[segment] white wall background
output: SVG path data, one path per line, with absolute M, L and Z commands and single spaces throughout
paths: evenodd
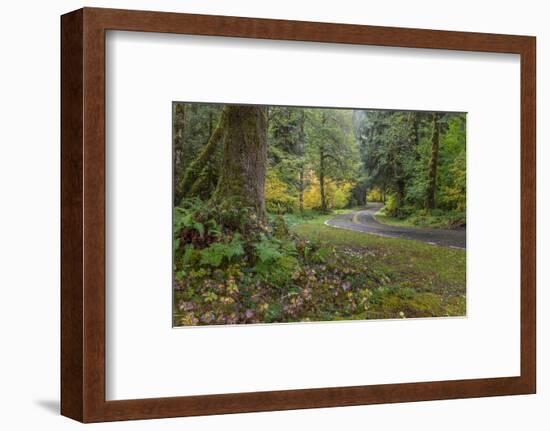
M 549 258 L 550 232 L 540 221 L 549 217 L 549 174 L 542 169 L 550 162 L 550 151 L 543 145 L 550 133 L 543 120 L 550 115 L 550 87 L 543 78 L 550 75 L 548 13 L 543 2 L 537 0 L 509 1 L 486 1 L 464 0 L 446 3 L 434 0 L 388 0 L 384 2 L 279 0 L 275 1 L 231 0 L 157 0 L 91 1 L 85 2 L 55 0 L 44 2 L 22 0 L 3 4 L 0 23 L 2 59 L 0 67 L 0 200 L 2 207 L 0 214 L 0 333 L 2 350 L 0 354 L 0 426 L 10 430 L 24 429 L 61 430 L 80 429 L 83 425 L 59 416 L 59 33 L 59 15 L 83 5 L 350 23 L 534 35 L 538 37 L 538 81 L 539 251 L 538 303 L 539 315 L 539 394 L 532 396 L 491 398 L 224 416 L 90 425 L 87 429 L 217 430 L 222 429 L 310 429 L 323 430 L 349 428 L 447 430 L 488 429 L 511 430 L 521 429 L 546 430 L 550 423 L 550 374 L 545 366 L 550 356 L 550 342 L 545 335 L 550 326 L 550 319 L 543 311 L 550 308 L 550 296 L 544 289 L 550 279 L 550 273 L 543 263 Z

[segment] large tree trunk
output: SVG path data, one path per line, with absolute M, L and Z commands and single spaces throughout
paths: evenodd
M 178 185 L 181 180 L 183 173 L 183 163 L 184 141 L 185 119 L 185 103 L 173 103 L 172 107 L 173 125 L 173 169 L 174 193 L 173 197 L 175 206 L 180 201 L 182 197 L 178 188 Z
M 432 117 L 432 145 L 431 156 L 428 174 L 428 181 L 426 199 L 426 209 L 435 209 L 435 202 L 437 170 L 439 147 L 439 126 L 440 116 L 438 113 L 434 113 Z
M 267 120 L 265 107 L 255 106 L 243 106 L 227 105 L 224 110 L 225 117 L 224 134 L 224 143 L 221 169 L 218 183 L 212 199 L 218 204 L 226 204 L 233 208 L 250 208 L 255 214 L 260 222 L 265 222 L 266 216 L 264 191 L 267 162 Z

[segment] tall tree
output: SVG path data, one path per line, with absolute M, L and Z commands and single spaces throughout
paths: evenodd
M 222 205 L 226 204 L 230 207 L 250 208 L 261 223 L 266 219 L 265 209 L 264 189 L 267 164 L 267 120 L 265 107 L 257 106 L 226 105 L 223 115 L 225 118 L 223 128 L 224 138 L 222 163 L 218 183 L 212 199 L 217 203 Z
M 406 112 L 388 111 L 366 111 L 361 127 L 359 139 L 363 163 L 368 176 L 368 182 L 371 186 L 379 188 L 385 201 L 386 194 L 391 193 L 394 198 L 392 212 L 398 213 L 405 200 L 407 182 L 410 176 L 410 156 L 412 151 L 411 138 L 411 128 L 412 124 L 410 115 Z
M 432 113 L 432 127 L 431 150 L 431 154 L 428 175 L 428 182 L 426 192 L 426 209 L 435 209 L 435 201 L 437 182 L 437 168 L 439 151 L 440 113 Z
M 321 211 L 326 212 L 328 208 L 327 193 L 327 182 L 329 178 L 335 181 L 342 181 L 348 179 L 355 179 L 357 164 L 357 150 L 352 131 L 352 111 L 348 110 L 328 109 L 310 109 L 308 113 L 308 117 L 306 133 L 308 160 L 316 173 L 319 180 Z
M 187 197 L 201 195 L 205 187 L 201 187 L 204 180 L 207 175 L 203 175 L 204 170 L 214 157 L 219 148 L 220 144 L 224 137 L 226 120 L 225 108 L 221 115 L 216 129 L 212 131 L 207 144 L 202 149 L 197 158 L 192 161 L 187 168 L 183 177 L 177 185 L 176 190 L 178 196 L 183 197 Z M 211 114 L 209 120 L 209 128 L 212 128 Z
M 184 167 L 183 163 L 184 149 L 185 114 L 185 103 L 175 102 L 172 105 L 173 129 L 172 133 L 173 139 L 173 159 L 172 163 L 173 168 L 174 190 L 175 190 L 174 197 L 174 204 L 178 204 L 182 196 L 178 189 L 178 182 L 182 175 Z
M 220 150 L 221 145 L 209 145 L 221 112 L 222 105 L 184 103 L 176 102 L 173 107 L 174 164 L 174 204 L 178 205 L 183 197 L 198 196 L 204 199 L 208 199 L 217 184 L 219 166 Z M 203 153 L 208 146 L 207 154 Z
M 304 192 L 306 188 L 305 175 L 305 162 L 304 158 L 305 152 L 305 125 L 306 113 L 305 109 L 302 109 L 300 117 L 299 128 L 299 136 L 298 140 L 299 146 L 299 161 L 300 159 L 299 168 L 298 181 L 299 203 L 299 209 L 302 213 L 304 209 Z

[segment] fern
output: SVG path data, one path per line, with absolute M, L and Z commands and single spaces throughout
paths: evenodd
M 182 208 L 175 208 L 174 215 L 174 233 L 178 233 L 183 229 L 193 229 L 197 231 L 202 238 L 205 232 L 204 225 L 196 220 L 193 213 L 186 210 Z
M 280 245 L 277 241 L 268 239 L 262 236 L 262 240 L 254 245 L 259 261 L 262 263 L 273 261 L 277 259 L 282 256 L 280 249 Z
M 241 236 L 237 233 L 236 233 L 229 244 L 227 244 L 224 254 L 226 258 L 230 260 L 234 257 L 236 257 L 244 255 L 244 249 L 242 243 Z
M 214 267 L 218 267 L 221 265 L 224 255 L 224 250 L 226 246 L 222 243 L 215 243 L 212 244 L 201 252 L 201 265 L 208 265 Z
M 328 258 L 332 254 L 333 250 L 331 248 L 325 247 L 320 247 L 311 257 L 311 261 L 315 263 L 326 263 Z
M 244 255 L 244 249 L 239 235 L 235 234 L 229 243 L 214 243 L 212 244 L 201 252 L 201 265 L 206 265 L 214 267 L 218 267 L 225 261 L 229 262 L 236 257 Z

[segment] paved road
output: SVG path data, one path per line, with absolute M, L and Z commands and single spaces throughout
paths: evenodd
M 331 226 L 387 237 L 416 240 L 435 245 L 457 248 L 466 248 L 466 232 L 465 228 L 448 230 L 440 229 L 415 228 L 392 226 L 380 223 L 373 216 L 383 205 L 379 203 L 369 203 L 367 209 L 347 214 L 339 215 L 325 223 Z

